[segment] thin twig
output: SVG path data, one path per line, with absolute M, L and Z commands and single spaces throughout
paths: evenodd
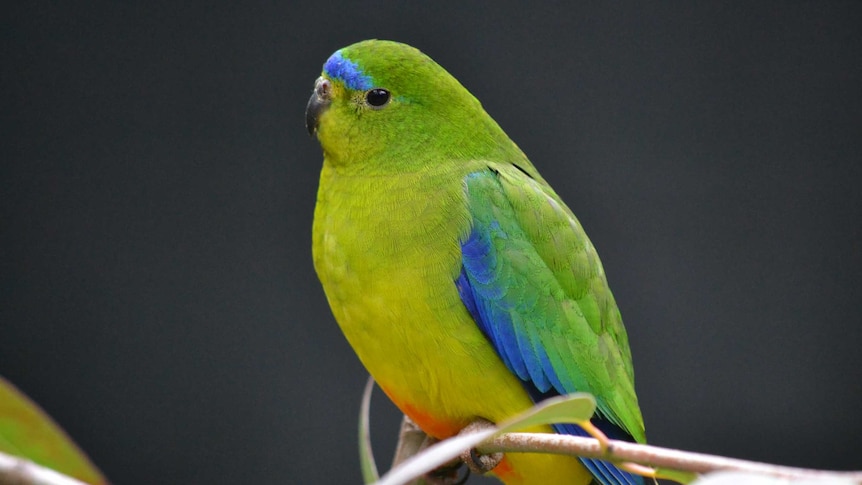
M 808 469 L 777 465 L 705 454 L 671 449 L 616 440 L 611 440 L 607 453 L 603 454 L 598 441 L 594 439 L 567 435 L 532 433 L 509 433 L 495 438 L 476 448 L 481 453 L 508 452 L 542 452 L 603 459 L 610 461 L 633 462 L 654 467 L 699 473 L 718 471 L 738 471 L 768 475 L 775 477 L 797 479 L 840 479 L 862 484 L 862 471 L 829 471 Z

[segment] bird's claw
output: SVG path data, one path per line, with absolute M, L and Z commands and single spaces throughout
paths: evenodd
M 471 448 L 461 454 L 461 459 L 473 473 L 484 474 L 494 469 L 502 460 L 504 456 L 503 452 L 498 452 L 490 454 L 479 454 L 475 448 Z
M 460 460 L 467 465 L 470 471 L 477 474 L 484 474 L 492 470 L 503 460 L 504 456 L 503 452 L 499 452 L 488 454 L 481 454 L 474 447 L 463 452 L 460 456 Z M 460 431 L 459 435 L 474 433 L 495 426 L 490 422 L 482 419 L 478 419 L 467 426 Z

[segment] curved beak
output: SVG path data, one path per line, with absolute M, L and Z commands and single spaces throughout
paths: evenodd
M 314 91 L 309 99 L 306 110 L 306 127 L 310 135 L 314 135 L 317 129 L 320 115 L 328 108 L 331 103 L 331 85 L 329 81 L 323 77 L 319 77 L 315 83 Z

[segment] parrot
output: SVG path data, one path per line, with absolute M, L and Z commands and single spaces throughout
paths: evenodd
M 483 108 L 479 101 L 440 65 L 414 47 L 393 41 L 365 40 L 335 51 L 325 62 L 306 107 L 306 128 L 322 147 L 323 157 L 312 227 L 312 262 L 334 317 L 355 353 L 388 398 L 429 436 L 440 440 L 453 436 L 477 419 L 498 423 L 549 397 L 577 392 L 592 393 L 597 405 L 591 423 L 611 438 L 645 443 L 644 425 L 635 390 L 631 352 L 619 310 L 596 251 L 577 218 L 521 150 Z M 507 484 L 643 484 L 643 478 L 601 460 L 539 453 L 509 453 L 488 473 Z M 529 431 L 587 436 L 586 430 L 572 423 L 537 427 Z

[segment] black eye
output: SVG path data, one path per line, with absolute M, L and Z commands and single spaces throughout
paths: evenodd
M 390 97 L 390 93 L 385 89 L 379 88 L 375 88 L 370 90 L 366 94 L 366 100 L 368 104 L 374 107 L 381 107 L 389 101 Z

